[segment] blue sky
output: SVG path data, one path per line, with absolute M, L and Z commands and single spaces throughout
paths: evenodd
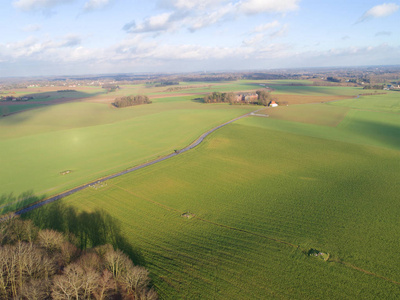
M 285 68 L 400 64 L 400 1 L 358 0 L 354 1 L 332 0 L 185 0 L 12 0 L 2 4 L 0 11 L 0 76 L 66 75 L 75 74 L 152 72 L 170 72 L 255 70 L 277 68 Z

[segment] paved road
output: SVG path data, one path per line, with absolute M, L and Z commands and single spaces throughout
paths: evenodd
M 192 149 L 197 146 L 209 135 L 220 128 L 240 119 L 244 118 L 261 110 L 261 109 L 254 111 L 233 119 L 214 128 L 201 135 L 198 139 L 188 146 L 180 150 L 163 157 L 157 159 L 143 164 L 112 175 L 107 176 L 102 178 L 80 186 L 72 189 L 60 194 L 50 197 L 43 201 L 37 203 L 30 206 L 17 211 L 14 215 L 20 215 L 38 208 L 55 201 L 63 198 L 70 195 L 87 188 L 92 185 L 100 183 L 113 178 L 118 177 L 155 164 L 173 157 Z M 0 218 L 0 223 L 3 219 L 5 218 Z

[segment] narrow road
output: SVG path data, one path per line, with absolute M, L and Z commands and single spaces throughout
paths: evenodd
M 238 120 L 244 118 L 261 110 L 265 108 L 263 108 L 243 115 L 233 119 L 209 130 L 203 134 L 190 145 L 180 150 L 163 157 L 154 160 L 134 167 L 99 179 L 72 189 L 57 195 L 51 197 L 27 207 L 24 208 L 14 213 L 16 215 L 20 215 L 28 212 L 43 206 L 47 204 L 63 198 L 70 195 L 87 188 L 92 185 L 100 183 L 110 179 L 124 175 L 160 162 L 168 159 L 183 153 L 196 147 L 209 135 L 220 128 Z M 5 217 L 0 219 L 0 223 Z

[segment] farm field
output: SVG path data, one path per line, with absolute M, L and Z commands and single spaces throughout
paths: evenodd
M 16 196 L 27 191 L 31 191 L 38 196 L 43 194 L 51 195 L 101 177 L 170 153 L 189 144 L 204 132 L 224 122 L 251 111 L 254 107 L 218 105 L 209 106 L 188 100 L 183 104 L 176 105 L 169 100 L 165 103 L 161 99 L 154 104 L 121 109 L 112 108 L 104 104 L 92 103 L 71 103 L 41 108 L 0 119 L 1 132 L 0 151 L 1 158 L 0 181 L 3 196 L 12 193 Z M 14 209 L 12 205 L 5 208 L 7 210 Z M 6 196 L 4 202 L 9 202 Z
M 96 87 L 79 87 L 78 90 L 66 92 L 56 92 L 63 88 L 57 87 L 45 87 L 41 88 L 37 88 L 19 89 L 3 93 L 1 96 L 8 96 L 19 97 L 30 96 L 34 98 L 27 101 L 0 101 L 0 115 L 1 117 L 5 108 L 8 113 L 14 113 L 32 109 L 47 105 L 56 104 L 71 101 L 75 101 L 87 98 L 98 96 L 105 93 L 104 89 Z
M 232 106 L 225 104 L 206 105 L 196 100 L 204 94 L 217 90 L 224 91 L 254 89 L 260 88 L 263 81 L 212 82 L 183 83 L 188 89 L 166 92 L 167 87 L 147 87 L 143 84 L 124 86 L 112 94 L 101 88 L 80 86 L 76 92 L 57 92 L 59 87 L 30 89 L 13 92 L 17 95 L 35 95 L 35 99 L 19 105 L 9 106 L 12 113 L 15 109 L 32 108 L 47 103 L 55 103 L 57 95 L 71 94 L 79 102 L 70 102 L 57 105 L 47 105 L 31 110 L 0 118 L 0 154 L 2 158 L 0 173 L 1 194 L 0 209 L 3 214 L 33 200 L 28 199 L 24 202 L 18 202 L 28 194 L 37 197 L 49 196 L 101 177 L 170 153 L 189 144 L 208 129 L 248 112 L 258 107 Z M 154 104 L 122 109 L 116 109 L 110 104 L 115 97 L 141 93 L 149 94 Z M 341 96 L 338 90 L 337 96 L 311 96 L 296 99 L 295 103 L 303 103 L 315 101 L 315 97 L 320 101 L 336 99 L 343 99 L 348 92 L 345 88 Z M 46 102 L 34 101 L 40 98 Z
M 270 117 L 248 117 L 226 126 L 213 133 L 195 149 L 153 166 L 107 181 L 105 185 L 97 189 L 90 188 L 61 200 L 62 205 L 87 212 L 103 209 L 119 221 L 124 234 L 134 246 L 140 249 L 145 265 L 151 272 L 155 287 L 163 299 L 255 299 L 268 298 L 291 299 L 395 299 L 400 291 L 400 265 L 395 252 L 400 247 L 399 218 L 400 213 L 398 174 L 400 167 L 399 115 L 396 110 L 400 102 L 400 94 L 386 94 L 378 103 L 370 96 L 327 103 L 296 105 L 265 110 Z M 30 214 L 29 218 L 40 215 L 43 221 L 42 226 L 57 226 L 45 217 L 59 204 L 55 203 Z M 328 260 L 306 254 L 311 248 L 330 256 Z M 340 93 L 332 89 L 331 94 Z

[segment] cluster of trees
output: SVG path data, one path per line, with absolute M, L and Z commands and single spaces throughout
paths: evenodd
M 62 90 L 57 90 L 57 92 L 76 92 L 76 90 L 70 89 L 66 89 Z
M 102 87 L 103 88 L 108 90 L 108 92 L 113 92 L 120 88 L 119 86 L 114 84 L 110 84 L 106 83 L 107 84 L 103 84 Z
M 65 234 L 49 229 L 40 230 L 29 220 L 25 221 L 18 218 L 11 218 L 0 223 L 0 299 L 30 299 L 34 300 L 51 299 L 141 299 L 154 300 L 158 298 L 156 292 L 149 287 L 150 280 L 146 269 L 133 264 L 129 257 L 119 250 L 114 250 L 111 245 L 104 245 L 80 251 L 76 246 L 75 237 L 71 234 Z
M 327 77 L 327 81 L 334 82 L 338 83 L 342 81 L 338 78 L 332 77 Z
M 262 105 L 267 106 L 272 100 L 276 100 L 274 99 L 273 99 L 270 92 L 266 90 L 259 90 L 255 92 L 258 96 L 258 105 Z
M 207 103 L 229 103 L 233 104 L 236 102 L 237 96 L 233 93 L 232 92 L 226 93 L 214 92 L 210 94 L 209 94 L 204 97 L 204 102 Z
M 380 85 L 379 84 L 375 85 L 367 85 L 362 88 L 365 89 L 371 89 L 378 90 L 382 90 L 384 89 L 384 85 Z
M 251 104 L 262 105 L 267 106 L 273 98 L 272 99 L 271 93 L 267 90 L 258 90 L 255 95 L 249 95 L 245 96 L 241 95 L 237 95 L 231 92 L 227 93 L 214 92 L 207 95 L 203 98 L 205 103 L 219 103 L 242 104 Z
M 179 85 L 179 81 L 162 81 L 160 82 L 155 84 L 155 87 L 160 87 L 174 85 Z
M 137 95 L 133 96 L 127 96 L 119 97 L 115 99 L 113 105 L 119 108 L 124 107 L 137 105 L 144 104 L 149 104 L 153 102 L 145 95 Z

